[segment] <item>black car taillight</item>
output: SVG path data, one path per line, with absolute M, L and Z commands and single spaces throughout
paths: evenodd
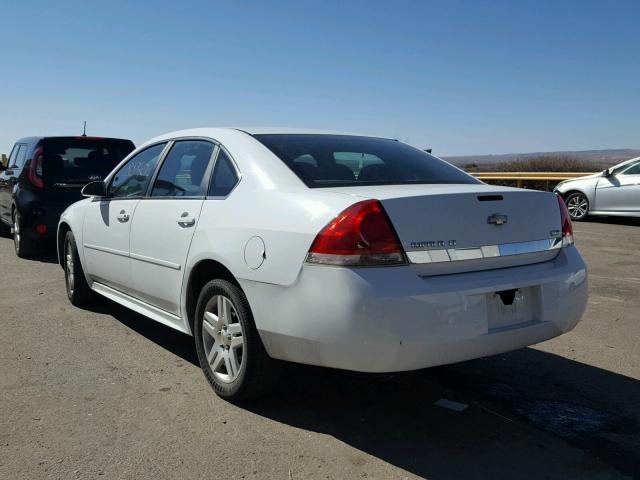
M 28 172 L 28 180 L 34 187 L 39 188 L 43 188 L 44 184 L 43 183 L 43 148 L 39 145 L 34 152 Z

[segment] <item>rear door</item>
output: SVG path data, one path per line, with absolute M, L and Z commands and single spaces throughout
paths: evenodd
M 176 315 L 180 315 L 180 296 L 185 264 L 192 239 L 205 197 L 212 160 L 217 148 L 212 142 L 198 139 L 176 141 L 172 144 L 153 184 L 150 196 L 141 199 L 137 206 L 131 229 L 131 267 L 134 296 L 159 308 Z
M 166 146 L 166 142 L 151 146 L 133 156 L 115 173 L 107 190 L 108 197 L 100 199 L 93 199 L 85 215 L 83 234 L 83 246 L 88 275 L 94 280 L 126 293 L 132 293 L 129 251 L 130 229 L 137 205 L 142 197 L 146 195 L 150 181 Z
M 640 161 L 638 161 L 612 176 L 600 178 L 597 185 L 596 194 L 596 210 L 601 211 L 640 213 Z

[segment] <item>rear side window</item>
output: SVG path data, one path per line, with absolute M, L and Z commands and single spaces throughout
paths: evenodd
M 395 140 L 344 135 L 292 134 L 263 134 L 254 136 L 284 162 L 307 186 L 316 188 L 321 187 L 368 185 L 416 184 L 474 184 L 482 183 L 444 161 L 425 152 Z
M 209 196 L 221 197 L 225 197 L 230 194 L 233 189 L 238 182 L 239 178 L 236 170 L 232 162 L 224 150 L 220 149 L 215 165 L 209 191 Z
M 23 167 L 24 165 L 27 153 L 28 147 L 27 145 L 21 144 L 19 147 L 14 163 L 11 166 L 18 169 Z
M 69 185 L 76 184 L 81 186 L 89 182 L 103 179 L 135 148 L 130 140 L 73 137 L 44 139 L 43 144 L 43 173 L 45 184 L 63 183 Z
M 215 146 L 210 142 L 195 140 L 176 141 L 163 163 L 153 188 L 151 196 L 174 197 L 186 197 L 203 196 L 206 190 L 205 179 L 205 174 Z
M 150 147 L 140 152 L 127 161 L 114 176 L 109 189 L 109 196 L 113 198 L 130 198 L 144 196 L 151 177 L 155 169 L 166 143 L 162 143 Z

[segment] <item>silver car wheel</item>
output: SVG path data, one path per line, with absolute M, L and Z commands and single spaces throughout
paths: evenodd
M 245 349 L 245 340 L 242 327 L 236 310 L 231 300 L 223 295 L 216 295 L 209 300 L 205 309 L 202 327 L 202 334 L 204 350 L 209 365 L 216 379 L 226 383 L 234 381 L 238 376 L 242 366 Z
M 75 281 L 74 270 L 74 260 L 72 248 L 71 243 L 67 242 L 65 250 L 65 258 L 67 287 L 69 295 L 73 297 Z
M 587 215 L 589 206 L 586 198 L 582 194 L 577 194 L 569 198 L 567 202 L 567 208 L 572 218 L 581 218 Z

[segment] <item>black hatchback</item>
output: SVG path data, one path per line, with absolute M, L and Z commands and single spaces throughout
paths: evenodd
M 17 255 L 21 257 L 29 257 L 36 253 L 47 241 L 54 240 L 60 215 L 69 205 L 81 199 L 81 189 L 87 183 L 102 179 L 125 157 L 135 148 L 132 141 L 124 139 L 79 136 L 77 137 L 27 137 L 16 142 L 11 153 L 6 166 L 1 167 L 0 176 L 0 229 L 12 231 Z

